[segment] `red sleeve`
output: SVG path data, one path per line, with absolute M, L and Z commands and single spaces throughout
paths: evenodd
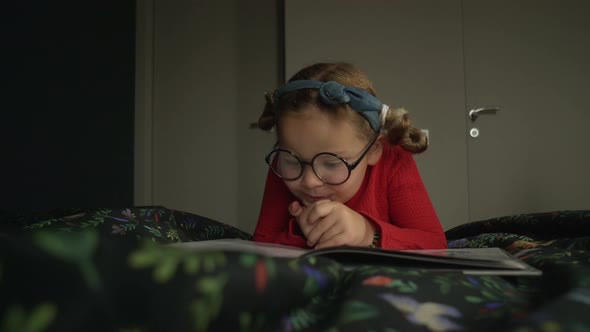
M 295 199 L 283 182 L 269 169 L 265 186 L 261 208 L 257 224 L 253 235 L 254 241 L 275 243 L 289 245 L 304 248 L 309 248 L 303 235 L 295 218 L 291 216 L 288 209 L 289 204 Z
M 380 244 L 382 248 L 397 249 L 443 249 L 448 247 L 444 231 L 430 199 L 413 157 L 409 152 L 395 149 L 396 168 L 391 172 L 386 190 L 387 192 L 388 220 L 382 220 L 368 216 L 374 223 L 380 233 Z
M 382 174 L 376 174 L 376 180 L 381 186 L 369 186 L 368 191 L 358 197 L 379 197 L 386 193 L 386 204 L 376 208 L 372 213 L 357 211 L 372 221 L 381 235 L 380 244 L 382 248 L 397 249 L 434 249 L 447 247 L 445 235 L 421 178 L 412 155 L 400 149 L 396 151 L 396 161 L 393 169 L 381 170 Z M 281 179 L 269 170 L 266 181 L 260 214 L 254 234 L 254 241 L 277 243 L 307 248 L 306 241 L 295 219 L 288 213 L 288 205 L 295 199 Z M 384 181 L 384 177 L 388 177 L 389 181 Z

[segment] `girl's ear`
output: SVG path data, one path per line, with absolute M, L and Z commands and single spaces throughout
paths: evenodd
M 388 143 L 384 140 L 386 140 L 386 137 L 382 134 L 381 133 L 371 148 L 371 149 L 367 155 L 367 159 L 368 165 L 374 166 L 380 159 L 382 155 L 383 151 L 383 145 Z

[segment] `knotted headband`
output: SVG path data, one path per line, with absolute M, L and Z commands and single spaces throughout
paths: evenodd
M 301 89 L 318 89 L 321 101 L 329 105 L 342 104 L 347 104 L 353 109 L 362 115 L 369 123 L 375 132 L 379 133 L 381 130 L 381 125 L 379 117 L 379 111 L 384 113 L 388 110 L 388 106 L 384 104 L 374 96 L 364 90 L 359 88 L 346 86 L 334 81 L 327 81 L 327 82 L 311 80 L 297 80 L 285 84 L 275 91 L 273 96 L 275 101 L 286 93 Z

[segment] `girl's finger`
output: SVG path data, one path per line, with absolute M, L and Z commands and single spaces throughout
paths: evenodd
M 289 212 L 292 216 L 297 217 L 303 212 L 303 208 L 302 207 L 298 201 L 294 201 L 288 206 Z
M 333 210 L 335 202 L 328 200 L 322 200 L 315 203 L 308 208 L 309 212 L 307 218 L 307 224 L 314 224 L 321 219 L 328 216 Z
M 307 238 L 307 242 L 308 246 L 315 246 L 326 231 L 328 231 L 331 229 L 337 228 L 337 220 L 333 216 L 329 215 L 328 216 L 319 220 L 312 228 L 309 232 Z M 337 231 L 336 229 L 331 232 Z

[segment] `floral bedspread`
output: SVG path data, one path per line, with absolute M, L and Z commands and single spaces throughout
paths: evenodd
M 163 245 L 169 243 L 225 238 L 251 239 L 251 235 L 236 228 L 201 216 L 156 206 L 123 209 L 65 210 L 47 214 L 0 213 L 0 331 L 38 332 L 47 331 L 389 331 L 590 331 L 590 211 L 567 211 L 509 216 L 466 224 L 447 231 L 449 247 L 502 247 L 543 271 L 543 277 L 466 276 L 460 273 L 391 266 L 387 267 L 366 265 L 350 271 L 335 261 L 321 257 L 291 259 L 225 251 L 196 252 Z

